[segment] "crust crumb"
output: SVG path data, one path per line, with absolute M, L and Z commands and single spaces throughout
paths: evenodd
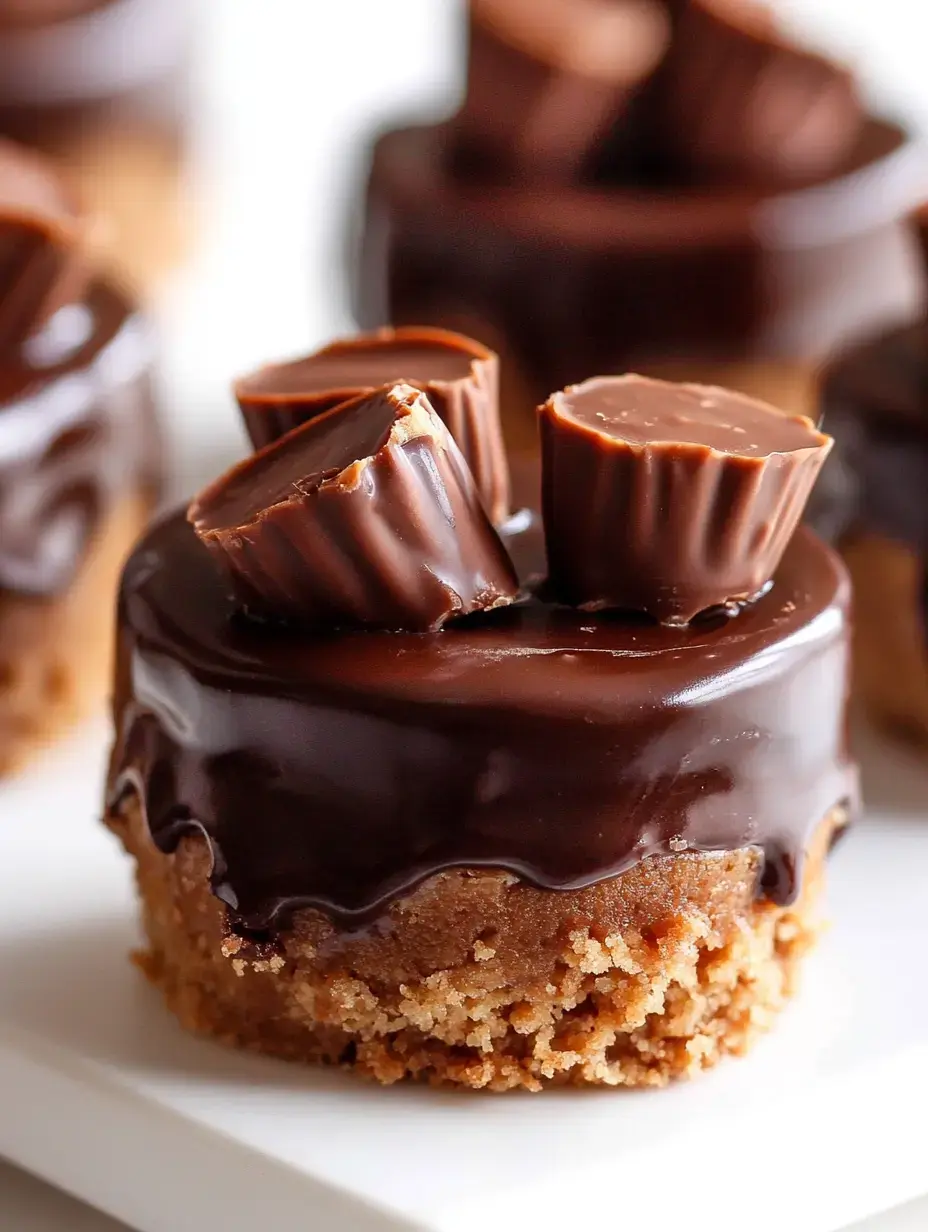
M 692 853 L 650 858 L 613 880 L 572 892 L 545 892 L 487 869 L 454 871 L 435 876 L 388 909 L 383 927 L 344 935 L 316 911 L 298 912 L 290 928 L 276 936 L 276 956 L 246 961 L 229 933 L 225 908 L 209 891 L 210 856 L 203 839 L 190 835 L 169 857 L 155 849 L 134 799 L 106 820 L 135 858 L 149 948 L 139 964 L 185 1027 L 225 1043 L 298 1061 L 339 1065 L 386 1084 L 409 1078 L 496 1091 L 557 1085 L 658 1086 L 702 1072 L 728 1054 L 741 1054 L 774 1020 L 793 990 L 800 960 L 818 933 L 816 905 L 824 858 L 833 833 L 846 819 L 839 809 L 823 820 L 808 860 L 803 896 L 786 909 L 754 899 L 759 857 L 754 849 L 718 854 Z

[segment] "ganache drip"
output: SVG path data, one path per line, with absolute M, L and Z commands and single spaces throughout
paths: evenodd
M 177 513 L 150 531 L 126 566 L 120 602 L 114 749 L 108 783 L 111 807 L 131 792 L 139 795 L 155 845 L 170 853 L 186 834 L 206 836 L 213 856 L 212 886 L 240 930 L 283 929 L 301 907 L 315 907 L 346 928 L 366 924 L 423 879 L 452 868 L 497 868 L 549 890 L 572 889 L 615 876 L 650 855 L 757 847 L 764 855 L 757 893 L 786 904 L 800 891 L 805 846 L 828 811 L 856 800 L 856 775 L 846 753 L 843 713 L 847 687 L 848 587 L 840 562 L 810 532 L 798 531 L 768 594 L 737 616 L 670 630 L 648 620 L 575 611 L 531 597 L 511 607 L 468 618 L 438 634 L 362 632 L 307 636 L 296 631 L 274 634 L 232 619 L 232 606 L 195 533 Z M 511 541 L 524 576 L 545 572 L 537 525 Z

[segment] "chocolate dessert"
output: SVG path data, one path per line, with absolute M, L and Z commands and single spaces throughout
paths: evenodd
M 0 772 L 8 771 L 61 726 L 104 698 L 110 666 L 111 623 L 105 611 L 125 553 L 142 526 L 158 486 L 159 454 L 151 384 L 153 345 L 149 326 L 126 295 L 98 272 L 83 244 L 85 229 L 50 164 L 8 144 L 0 148 L 0 677 Z
M 135 290 L 146 289 L 182 251 L 189 223 L 184 217 L 181 183 L 188 101 L 188 63 L 195 7 L 184 0 L 0 0 L 0 133 L 58 159 L 69 182 L 95 214 L 108 220 L 104 238 L 119 275 Z
M 352 274 L 355 315 L 362 328 L 422 321 L 475 334 L 504 356 L 503 422 L 510 449 L 534 449 L 534 408 L 549 392 L 597 372 L 640 371 L 653 376 L 732 387 L 801 414 L 815 408 L 817 368 L 823 357 L 861 333 L 910 316 L 921 302 L 923 283 L 907 214 L 928 190 L 923 152 L 902 128 L 865 114 L 851 75 L 781 31 L 769 11 L 741 0 L 692 0 L 671 6 L 662 0 L 543 0 L 470 0 L 467 94 L 457 115 L 444 122 L 386 130 L 373 144 Z M 595 56 L 596 32 L 625 30 L 624 53 L 603 64 Z
M 791 993 L 799 959 L 813 939 L 825 853 L 856 805 L 856 776 L 844 744 L 849 585 L 838 558 L 806 527 L 790 533 L 828 441 L 811 425 L 717 389 L 695 390 L 630 378 L 603 379 L 554 396 L 543 411 L 553 435 L 543 454 L 544 518 L 513 520 L 494 531 L 463 458 L 424 390 L 390 381 L 299 426 L 259 450 L 145 535 L 126 565 L 121 586 L 106 821 L 135 860 L 148 948 L 139 960 L 184 1026 L 228 1043 L 302 1061 L 336 1063 L 388 1083 L 408 1076 L 495 1090 L 556 1084 L 659 1085 L 744 1050 Z M 595 578 L 629 575 L 629 591 L 596 590 L 595 611 L 576 605 L 574 580 L 545 562 L 575 556 Z M 657 524 L 680 515 L 701 524 L 676 555 Z M 667 623 L 657 578 L 687 585 L 687 604 Z M 633 493 L 624 521 L 596 527 L 627 484 Z M 628 414 L 586 420 L 590 390 Z M 345 387 L 364 386 L 371 372 L 362 347 Z M 306 392 L 283 370 L 280 393 Z M 701 536 L 717 538 L 710 561 Z
M 855 585 L 854 686 L 875 718 L 898 733 L 928 742 L 928 322 L 923 319 L 861 342 L 833 360 L 824 373 L 822 401 L 823 422 L 835 439 L 834 452 L 823 473 L 823 482 L 811 509 L 811 519 L 821 532 L 838 541 Z

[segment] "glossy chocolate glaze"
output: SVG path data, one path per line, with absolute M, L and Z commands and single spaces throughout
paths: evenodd
M 928 556 L 928 322 L 921 321 L 865 341 L 834 360 L 822 377 L 823 427 L 835 437 L 834 451 L 824 469 L 820 487 L 810 509 L 810 521 L 833 539 L 856 530 L 869 531 L 903 543 Z
M 619 182 L 547 186 L 544 193 L 513 183 L 490 183 L 449 169 L 447 126 L 415 127 L 386 132 L 374 145 L 361 244 L 354 276 L 355 314 L 363 327 L 421 321 L 467 328 L 504 351 L 503 360 L 518 365 L 535 401 L 592 373 L 648 370 L 671 359 L 708 364 L 757 359 L 811 362 L 870 329 L 911 316 L 921 302 L 922 278 L 904 217 L 926 192 L 923 154 L 898 128 L 869 120 L 857 147 L 839 173 L 824 183 L 782 194 L 741 187 L 713 188 L 630 173 Z
M 147 324 L 119 291 L 101 281 L 93 285 L 84 302 L 63 308 L 16 353 L 0 361 L 0 590 L 50 596 L 68 587 L 96 527 L 118 495 L 140 485 L 154 492 L 159 480 L 160 456 L 151 383 L 152 338 Z
M 848 587 L 840 562 L 811 533 L 801 529 L 788 551 L 770 594 L 739 616 L 682 630 L 561 609 L 537 596 L 428 635 L 364 632 L 309 636 L 236 624 L 223 584 L 182 513 L 152 528 L 127 563 L 121 589 L 114 715 L 117 735 L 109 776 L 109 802 L 138 791 L 156 845 L 169 853 L 188 832 L 207 836 L 214 856 L 212 886 L 243 929 L 284 928 L 297 908 L 314 905 L 346 927 L 372 921 L 385 904 L 436 871 L 457 867 L 500 867 L 547 889 L 578 887 L 615 875 L 652 853 L 759 846 L 767 857 L 760 892 L 784 903 L 799 889 L 805 843 L 829 809 L 856 796 L 856 777 L 844 750 Z M 537 529 L 515 547 L 528 572 L 544 571 Z

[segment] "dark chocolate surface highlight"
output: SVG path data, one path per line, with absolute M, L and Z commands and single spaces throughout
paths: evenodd
M 743 614 L 683 630 L 568 610 L 533 594 L 517 605 L 469 618 L 438 634 L 353 633 L 310 636 L 259 629 L 236 621 L 222 582 L 182 513 L 153 527 L 127 563 L 121 590 L 114 713 L 117 735 L 109 776 L 109 801 L 138 792 L 156 845 L 168 853 L 188 834 L 205 835 L 213 855 L 212 886 L 240 929 L 281 928 L 303 907 L 318 908 L 346 927 L 369 923 L 391 901 L 434 873 L 451 868 L 499 867 L 548 889 L 579 887 L 618 874 L 650 854 L 758 846 L 766 855 L 759 893 L 785 903 L 799 891 L 805 844 L 829 809 L 856 796 L 856 777 L 846 755 L 843 712 L 847 683 L 847 581 L 837 558 L 810 533 L 801 529 L 788 550 L 771 593 Z M 513 541 L 512 551 L 527 575 L 545 572 L 537 524 Z

